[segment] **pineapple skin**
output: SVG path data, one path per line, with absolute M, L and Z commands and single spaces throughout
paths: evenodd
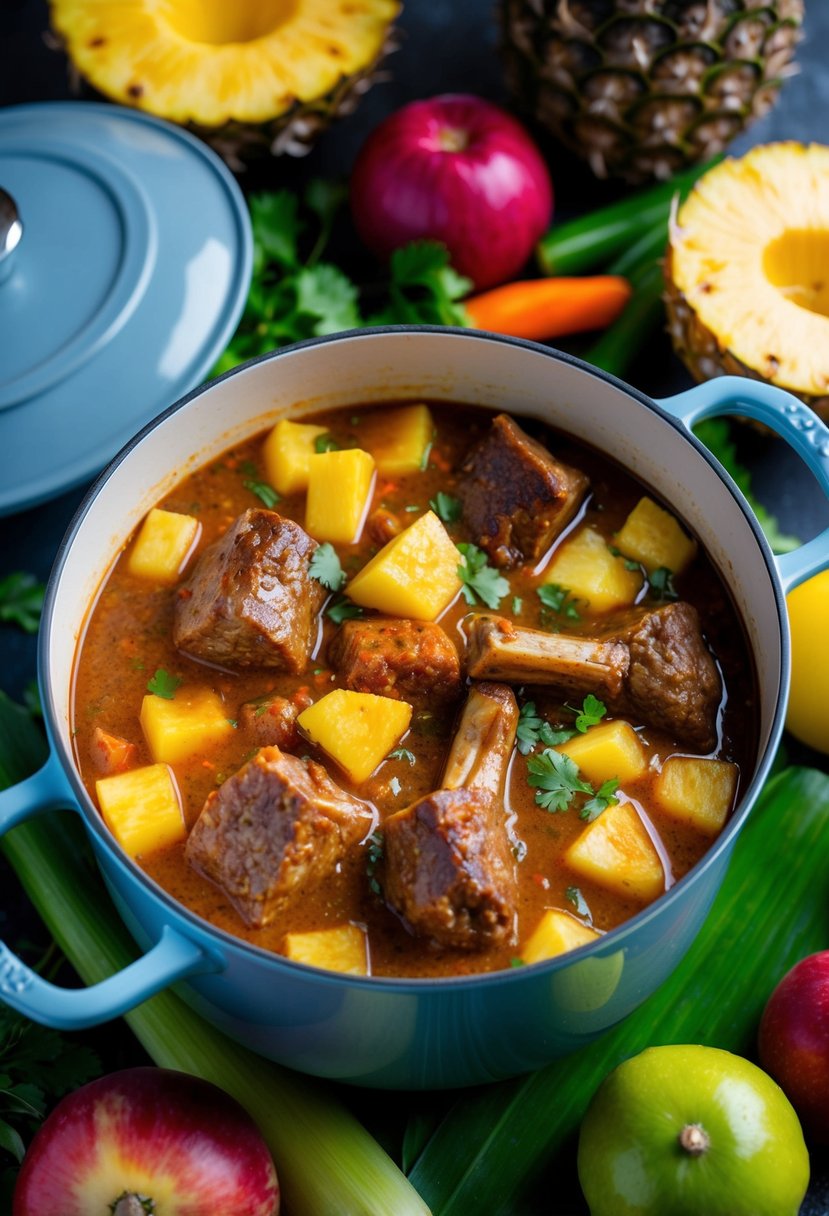
M 711 158 L 773 104 L 783 79 L 794 70 L 792 62 L 803 19 L 803 0 L 499 0 L 507 84 L 519 105 L 572 151 L 586 159 L 598 177 L 620 177 L 633 184 L 667 178 L 689 165 Z

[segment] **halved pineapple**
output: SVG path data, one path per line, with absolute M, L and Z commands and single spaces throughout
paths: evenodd
M 704 175 L 679 211 L 672 229 L 665 267 L 667 312 L 673 345 L 699 382 L 721 374 L 737 374 L 774 383 L 796 394 L 829 419 L 829 147 L 791 142 L 759 146 L 740 159 L 726 161 Z
M 102 93 L 116 101 L 198 129 L 235 168 L 243 154 L 258 150 L 302 155 L 335 115 L 350 112 L 370 83 L 380 58 L 393 47 L 390 28 L 400 8 L 399 0 L 129 0 L 51 0 L 51 21 L 78 72 Z

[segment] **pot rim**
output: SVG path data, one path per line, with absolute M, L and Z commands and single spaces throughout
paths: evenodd
M 770 771 L 784 727 L 790 659 L 790 644 L 785 597 L 777 565 L 762 528 L 733 480 L 691 430 L 651 397 L 617 377 L 566 352 L 532 341 L 461 327 L 400 325 L 348 330 L 301 341 L 251 359 L 192 390 L 146 424 L 118 452 L 84 495 L 61 541 L 47 583 L 38 642 L 38 666 L 44 715 L 51 744 L 69 781 L 85 827 L 108 855 L 176 918 L 180 918 L 201 937 L 215 938 L 224 949 L 237 950 L 271 966 L 295 970 L 323 984 L 410 993 L 479 989 L 551 974 L 589 955 L 607 953 L 608 942 L 618 950 L 630 936 L 677 900 L 729 851 L 742 828 Z M 774 596 L 781 648 L 780 681 L 766 749 L 758 754 L 753 776 L 725 828 L 693 868 L 655 901 L 593 942 L 534 965 L 459 976 L 419 977 L 357 976 L 325 971 L 292 960 L 240 938 L 202 918 L 160 886 L 117 845 L 86 790 L 72 756 L 56 726 L 48 657 L 57 589 L 68 554 L 98 494 L 143 438 L 188 404 L 222 382 L 254 366 L 322 344 L 371 339 L 375 336 L 419 333 L 522 348 L 569 365 L 620 390 L 670 424 L 723 481 L 751 529 L 762 555 Z

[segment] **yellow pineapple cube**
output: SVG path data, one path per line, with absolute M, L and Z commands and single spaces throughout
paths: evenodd
M 209 689 L 199 686 L 178 689 L 172 700 L 153 694 L 144 695 L 140 715 L 140 723 L 154 760 L 159 763 L 175 764 L 196 752 L 203 752 L 232 734 L 234 728 L 218 695 Z
M 434 423 L 428 407 L 423 403 L 394 409 L 379 409 L 366 416 L 359 426 L 360 443 L 373 455 L 379 473 L 385 476 L 398 476 L 419 471 L 434 436 Z
M 349 543 L 358 541 L 372 491 L 374 478 L 374 460 L 370 454 L 360 449 L 347 449 L 311 455 L 309 469 L 305 527 L 314 538 L 321 541 Z
M 126 853 L 133 857 L 138 857 L 183 840 L 187 833 L 178 791 L 173 775 L 166 764 L 158 763 L 96 780 L 96 791 L 103 819 L 111 832 Z
M 522 949 L 521 956 L 525 964 L 536 963 L 556 956 L 579 947 L 597 939 L 600 935 L 594 930 L 565 912 L 557 909 L 549 909 L 545 913 Z
M 586 601 L 591 611 L 602 612 L 633 603 L 643 584 L 642 573 L 638 570 L 627 570 L 624 560 L 611 552 L 604 537 L 592 528 L 584 527 L 556 552 L 544 575 L 544 583 L 555 583 L 567 588 L 575 598 Z
M 642 821 L 631 803 L 622 802 L 606 809 L 582 832 L 564 854 L 565 865 L 576 874 L 622 896 L 649 903 L 664 891 L 665 884 L 663 867 L 658 853 Z
M 297 423 L 284 419 L 276 423 L 264 442 L 263 457 L 267 478 L 279 494 L 287 495 L 303 491 L 307 488 L 310 457 L 315 453 L 316 440 L 327 433 L 325 428 L 317 425 Z
M 654 785 L 654 794 L 664 812 L 676 820 L 690 824 L 706 835 L 715 836 L 722 830 L 734 800 L 739 770 L 736 765 L 723 760 L 675 756 L 665 761 Z
M 432 511 L 428 511 L 405 530 L 391 540 L 355 576 L 348 585 L 347 594 L 356 603 L 391 615 L 420 620 L 432 621 L 445 609 L 462 587 L 457 571 L 462 557 L 439 519 Z
M 324 930 L 290 933 L 285 935 L 283 949 L 289 959 L 322 969 L 356 975 L 366 975 L 370 974 L 367 938 L 364 930 L 350 923 Z
M 647 769 L 647 756 L 636 732 L 627 721 L 615 720 L 592 727 L 585 732 L 558 746 L 557 750 L 569 756 L 577 765 L 587 780 L 599 786 L 610 778 L 618 778 L 621 784 L 639 778 Z
M 358 784 L 367 779 L 407 730 L 411 719 L 412 707 L 406 702 L 372 694 L 336 689 L 299 714 L 297 722 L 305 737 L 318 746 L 343 769 L 352 782 Z
M 642 563 L 650 574 L 658 568 L 667 568 L 675 574 L 680 573 L 692 560 L 696 552 L 696 542 L 683 531 L 675 517 L 648 497 L 643 497 L 629 515 L 614 539 L 615 546 L 626 556 Z
M 192 552 L 200 531 L 200 522 L 189 515 L 153 508 L 145 518 L 127 562 L 129 572 L 133 575 L 163 583 L 174 583 L 182 572 L 187 559 Z

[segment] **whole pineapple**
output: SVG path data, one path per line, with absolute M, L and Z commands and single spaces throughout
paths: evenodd
M 794 70 L 792 61 L 803 17 L 804 0 L 500 0 L 508 82 L 519 103 L 572 150 L 587 158 L 597 176 L 620 176 L 631 182 L 667 177 L 690 163 L 710 158 L 771 105 L 783 79 Z
M 108 98 L 187 126 L 211 143 L 234 169 L 259 152 L 304 154 L 335 116 L 351 112 L 371 83 L 380 59 L 395 46 L 392 25 L 400 9 L 400 0 L 129 0 L 51 0 L 51 23 L 78 74 Z

